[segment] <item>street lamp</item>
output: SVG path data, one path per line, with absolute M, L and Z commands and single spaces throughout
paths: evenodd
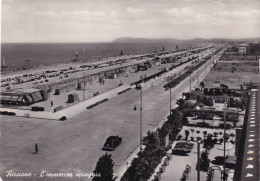
M 198 66 L 197 69 L 197 89 L 199 86 L 198 73 Z
M 83 100 L 85 100 L 85 73 L 84 71 L 83 76 L 84 85 L 83 94 Z
M 171 86 L 169 92 L 170 90 L 170 117 L 171 115 L 172 102 L 171 90 Z
M 138 90 L 140 90 L 140 152 L 142 152 L 142 88 L 140 84 L 139 84 L 137 85 L 136 85 L 135 89 Z
M 225 159 L 226 161 L 226 140 L 225 142 L 226 134 L 226 106 L 227 106 L 225 101 L 224 106 L 224 132 L 223 136 L 224 144 L 224 156 L 223 154 L 224 158 L 223 168 L 224 172 L 226 170 L 226 166 L 225 161 L 226 163 Z M 226 180 L 224 176 L 223 179 L 223 181 L 225 181 Z
M 166 92 L 169 88 L 170 96 L 170 115 L 171 117 L 171 113 L 172 103 L 172 99 L 171 90 L 171 86 L 168 86 L 165 88 Z
M 197 140 L 197 181 L 200 181 L 200 145 L 201 141 L 199 140 Z
M 207 60 L 205 63 L 205 77 L 206 75 L 206 68 Z
M 191 73 L 190 75 L 190 95 L 191 93 Z

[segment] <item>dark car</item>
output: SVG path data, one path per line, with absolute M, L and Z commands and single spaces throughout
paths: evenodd
M 117 146 L 121 144 L 122 140 L 122 138 L 118 136 L 109 136 L 106 140 L 106 142 L 105 142 L 103 147 L 102 150 L 109 151 L 110 151 L 114 150 Z
M 99 94 L 99 92 L 96 92 L 92 95 L 94 96 L 98 96 Z
M 209 124 L 205 122 L 199 122 L 198 121 L 197 126 L 204 127 L 209 127 Z
M 229 124 L 226 124 L 226 128 L 227 130 L 232 128 L 233 127 Z M 224 124 L 219 124 L 219 127 L 222 129 L 224 129 Z

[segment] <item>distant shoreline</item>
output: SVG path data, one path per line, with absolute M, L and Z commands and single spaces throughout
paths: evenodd
M 59 70 L 64 69 L 70 67 L 76 67 L 82 65 L 91 65 L 97 63 L 103 63 L 120 59 L 124 59 L 133 57 L 145 55 L 151 53 L 144 53 L 146 54 L 141 54 L 135 55 L 137 54 L 119 56 L 111 57 L 104 57 L 99 60 L 95 59 L 92 59 L 87 62 L 80 61 L 78 62 L 60 63 L 61 64 L 49 65 L 39 66 L 22 70 L 17 70 L 1 71 L 1 78 L 5 78 L 11 76 L 16 76 L 26 74 L 31 74 L 43 71 L 52 70 Z

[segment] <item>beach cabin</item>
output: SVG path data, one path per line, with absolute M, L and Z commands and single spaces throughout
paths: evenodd
M 79 99 L 78 94 L 74 93 L 72 93 L 68 95 L 68 98 L 67 103 L 74 103 L 79 102 Z
M 4 92 L 1 93 L 1 98 L 0 100 L 2 105 L 24 106 L 28 106 L 30 105 L 44 100 L 44 99 L 43 95 L 40 89 L 37 89 L 32 88 L 28 89 L 17 89 L 11 90 Z

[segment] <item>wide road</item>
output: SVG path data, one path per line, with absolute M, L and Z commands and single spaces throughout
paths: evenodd
M 4 180 L 66 180 L 66 179 L 39 177 L 40 171 L 45 170 L 51 172 L 70 172 L 74 174 L 81 172 L 92 172 L 99 157 L 106 153 L 101 149 L 107 137 L 111 135 L 118 135 L 123 138 L 123 142 L 111 154 L 116 166 L 113 170 L 116 170 L 139 144 L 139 112 L 140 92 L 133 89 L 108 101 L 90 110 L 88 110 L 64 122 L 41 119 L 28 119 L 21 117 L 9 117 L 5 116 L 1 121 L 1 136 L 0 159 L 0 173 Z M 152 88 L 148 86 L 143 89 L 143 136 L 149 129 L 151 130 L 157 127 L 152 125 L 157 125 L 169 112 L 169 91 L 165 91 L 162 86 L 165 82 L 160 81 L 157 85 L 155 83 Z M 172 101 L 174 106 L 177 99 L 181 97 L 182 92 L 189 91 L 190 80 L 189 77 L 172 90 Z M 17 178 L 5 178 L 5 172 L 9 170 L 13 170 L 17 172 L 31 172 L 33 177 Z M 205 69 L 203 65 L 199 70 L 199 82 L 205 77 Z M 39 154 L 31 154 L 34 150 L 34 143 L 37 142 L 39 147 Z M 196 79 L 197 75 L 195 71 L 192 77 L 192 87 L 197 84 Z M 208 74 L 209 68 L 210 63 L 206 63 L 206 70 Z M 68 180 L 81 180 L 74 177 Z M 134 112 L 134 105 L 137 105 L 137 110 Z

